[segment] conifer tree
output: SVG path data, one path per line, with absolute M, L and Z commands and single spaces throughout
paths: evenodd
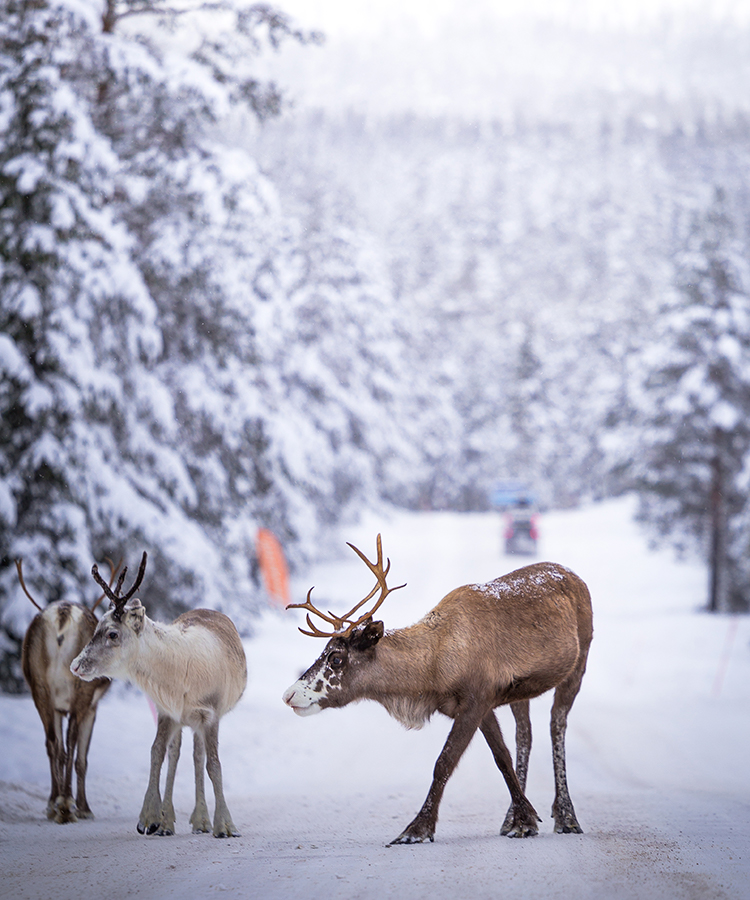
M 364 238 L 325 215 L 318 228 L 301 228 L 280 206 L 278 195 L 251 157 L 226 136 L 244 114 L 262 120 L 278 112 L 281 97 L 276 87 L 252 77 L 259 47 L 318 37 L 297 32 L 281 12 L 241 0 L 167 4 L 146 0 L 0 0 L 0 347 L 2 423 L 0 445 L 0 619 L 15 650 L 32 611 L 18 588 L 12 561 L 24 555 L 27 577 L 44 599 L 82 599 L 93 559 L 149 552 L 148 607 L 163 618 L 195 605 L 225 608 L 242 628 L 262 598 L 253 572 L 257 527 L 272 528 L 295 563 L 320 545 L 327 529 L 376 491 L 385 466 L 408 455 L 396 413 L 399 343 L 391 300 Z
M 3 136 L 0 145 L 0 371 L 0 593 L 6 597 L 16 594 L 14 558 L 26 557 L 27 578 L 44 585 L 45 600 L 81 600 L 81 586 L 89 582 L 92 553 L 109 544 L 135 488 L 140 456 L 147 455 L 148 422 L 161 391 L 145 367 L 161 351 L 155 308 L 131 256 L 132 241 L 107 204 L 114 193 L 117 162 L 108 141 L 98 134 L 72 82 L 95 64 L 97 19 L 83 7 L 24 0 L 1 0 L 0 11 L 0 118 Z M 13 609 L 3 616 L 15 636 Z M 122 490 L 117 510 L 109 499 Z
M 694 216 L 685 247 L 677 260 L 676 288 L 662 306 L 652 342 L 635 364 L 643 369 L 635 402 L 638 413 L 633 474 L 640 497 L 640 516 L 661 535 L 668 536 L 680 547 L 698 543 L 710 565 L 709 604 L 710 610 L 747 609 L 750 605 L 750 581 L 744 560 L 750 543 L 750 531 L 746 531 L 748 500 L 738 481 L 750 448 L 750 317 L 748 264 L 723 190 L 717 189 L 710 207 Z

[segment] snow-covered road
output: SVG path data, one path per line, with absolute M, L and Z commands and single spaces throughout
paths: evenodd
M 192 767 L 186 743 L 176 788 L 177 836 L 143 838 L 134 830 L 146 784 L 153 717 L 143 696 L 118 684 L 102 702 L 91 748 L 88 794 L 96 820 L 57 827 L 44 818 L 48 772 L 41 727 L 30 699 L 0 696 L 0 897 L 60 900 L 87 897 L 179 898 L 205 895 L 272 898 L 472 898 L 660 898 L 749 898 L 750 890 L 750 622 L 699 613 L 705 594 L 705 571 L 695 564 L 675 562 L 669 552 L 651 552 L 631 521 L 632 503 L 622 500 L 543 517 L 540 556 L 572 567 L 590 585 L 595 611 L 595 637 L 583 689 L 571 713 L 568 737 L 568 781 L 584 835 L 554 835 L 547 817 L 537 838 L 518 841 L 497 834 L 508 803 L 507 791 L 483 741 L 474 740 L 447 787 L 434 845 L 385 847 L 419 810 L 450 723 L 438 716 L 421 731 L 407 732 L 379 706 L 366 703 L 307 719 L 297 718 L 280 701 L 281 692 L 320 652 L 323 643 L 297 633 L 300 613 L 268 611 L 246 647 L 251 679 L 240 705 L 222 723 L 221 740 L 226 796 L 242 838 L 224 841 L 191 834 L 187 820 L 192 808 Z M 397 514 L 390 518 L 370 518 L 345 536 L 372 556 L 376 531 L 381 531 L 395 583 L 408 582 L 380 611 L 388 628 L 415 621 L 455 585 L 491 579 L 525 562 L 500 554 L 500 522 L 494 514 Z M 369 590 L 369 575 L 347 548 L 341 560 L 319 565 L 294 587 L 300 597 L 314 583 L 318 605 L 339 609 Z M 532 703 L 535 733 L 527 794 L 540 813 L 547 816 L 553 792 L 548 720 L 550 697 Z M 500 717 L 509 743 L 513 739 L 512 717 L 504 709 Z

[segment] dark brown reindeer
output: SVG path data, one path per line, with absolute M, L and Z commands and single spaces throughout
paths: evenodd
M 27 629 L 22 646 L 22 670 L 43 725 L 51 775 L 51 789 L 47 807 L 47 817 L 60 824 L 75 822 L 80 818 L 93 818 L 86 796 L 87 757 L 98 703 L 110 685 L 109 679 L 99 679 L 90 683 L 83 683 L 72 675 L 69 668 L 71 661 L 89 641 L 95 630 L 97 621 L 94 611 L 103 598 L 103 593 L 90 609 L 85 605 L 68 601 L 56 601 L 42 608 L 26 588 L 22 570 L 22 559 L 16 561 L 19 580 L 24 593 L 39 610 Z M 75 802 L 72 793 L 72 775 L 74 763 L 77 783 Z M 116 574 L 116 567 L 110 562 L 111 584 Z M 64 733 L 64 720 L 68 718 L 67 737 Z
M 568 713 L 580 688 L 593 631 L 590 595 L 585 583 L 568 568 L 547 562 L 530 565 L 486 584 L 461 586 L 445 596 L 423 619 L 409 627 L 388 632 L 372 616 L 392 590 L 386 583 L 391 560 L 383 567 L 381 536 L 377 536 L 377 559 L 374 563 L 349 544 L 378 579 L 374 589 L 343 616 L 322 613 L 311 604 L 309 591 L 306 602 L 288 606 L 307 610 L 308 635 L 330 638 L 320 658 L 283 694 L 283 699 L 298 715 L 307 715 L 362 699 L 374 699 L 408 728 L 419 728 L 437 711 L 452 719 L 454 723 L 435 765 L 432 784 L 421 811 L 392 844 L 433 841 L 439 805 L 446 784 L 477 729 L 481 731 L 509 788 L 512 801 L 500 833 L 517 838 L 537 834 L 539 817 L 524 794 L 531 743 L 529 700 L 554 688 L 551 727 L 556 792 L 552 812 L 557 833 L 582 833 L 566 784 L 565 735 Z M 509 703 L 516 721 L 517 764 L 514 770 L 494 709 Z M 314 624 L 310 612 L 334 628 L 324 632 Z M 380 595 L 372 608 L 354 617 L 379 589 Z

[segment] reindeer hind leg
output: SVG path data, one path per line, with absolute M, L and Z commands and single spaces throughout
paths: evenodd
M 211 832 L 212 824 L 207 805 L 205 795 L 204 768 L 206 764 L 206 749 L 202 732 L 199 728 L 194 730 L 193 737 L 193 754 L 195 773 L 195 779 L 196 801 L 194 810 L 189 820 L 194 834 Z
M 47 752 L 50 769 L 50 791 L 46 808 L 47 819 L 54 820 L 55 816 L 55 806 L 57 799 L 60 795 L 63 778 L 61 762 L 61 756 L 63 749 L 58 738 L 59 724 L 56 720 L 57 714 L 52 711 L 51 706 L 36 704 L 45 731 L 45 747 Z
M 584 833 L 577 819 L 567 784 L 565 741 L 568 714 L 579 691 L 585 666 L 585 657 L 569 677 L 557 687 L 555 691 L 550 724 L 555 782 L 555 797 L 552 808 L 552 816 L 555 822 L 554 831 L 558 833 Z
M 515 770 L 521 790 L 525 793 L 532 740 L 532 731 L 529 710 L 529 700 L 511 702 L 510 707 L 513 713 L 516 725 L 516 763 Z M 512 800 L 501 829 L 501 835 L 510 835 L 514 830 L 515 806 Z
M 223 789 L 223 779 L 218 750 L 218 737 L 219 719 L 217 715 L 208 721 L 203 730 L 206 752 L 206 768 L 214 789 L 215 805 L 213 832 L 214 836 L 219 838 L 234 837 L 240 836 L 231 818 L 225 799 Z
M 76 777 L 76 811 L 78 818 L 94 818 L 88 803 L 86 793 L 87 758 L 96 715 L 96 707 L 88 709 L 79 727 L 78 741 L 76 751 L 75 767 Z
M 72 710 L 68 716 L 67 733 L 66 741 L 63 741 L 63 734 L 65 714 L 56 710 L 55 715 L 60 747 L 62 752 L 60 760 L 60 767 L 62 778 L 62 786 L 55 804 L 55 821 L 60 824 L 74 823 L 78 821 L 72 791 L 72 776 L 74 759 L 79 730 L 77 717 Z
M 492 752 L 497 766 L 501 772 L 511 795 L 511 804 L 502 827 L 501 834 L 511 837 L 529 837 L 538 834 L 537 822 L 541 819 L 526 797 L 521 782 L 513 767 L 511 757 L 503 738 L 499 723 L 496 717 L 494 710 L 490 710 L 481 722 L 481 730 Z M 523 775 L 525 784 L 526 775 L 524 770 Z
M 175 832 L 175 812 L 173 804 L 173 791 L 177 765 L 178 764 L 181 747 L 182 727 L 175 721 L 168 747 L 168 764 L 164 795 L 161 806 L 159 826 L 155 833 L 160 836 L 172 836 Z
M 63 824 L 71 820 L 66 816 L 66 808 L 64 795 L 66 760 L 65 741 L 62 714 L 54 710 L 51 716 L 47 728 L 47 750 L 49 758 L 51 771 L 51 790 L 47 808 L 47 817 L 59 824 Z

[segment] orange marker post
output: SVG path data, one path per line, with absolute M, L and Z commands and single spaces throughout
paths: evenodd
M 283 550 L 279 541 L 271 531 L 265 528 L 259 528 L 257 533 L 256 544 L 258 559 L 266 590 L 273 603 L 284 608 L 290 601 L 288 568 Z

